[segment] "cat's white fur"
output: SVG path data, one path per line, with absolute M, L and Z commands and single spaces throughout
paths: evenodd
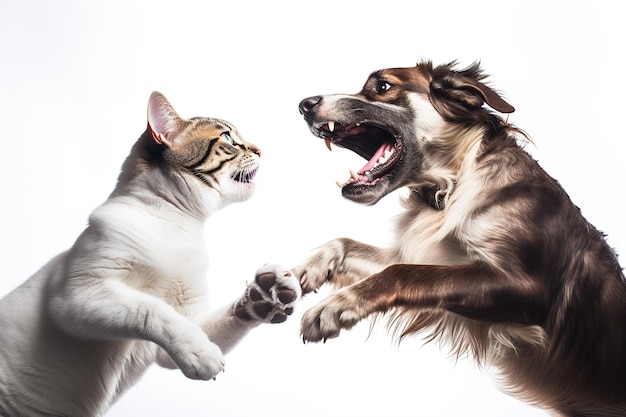
M 69 416 L 82 417 L 103 415 L 118 397 L 154 362 L 169 368 L 179 368 L 188 378 L 210 380 L 224 369 L 224 355 L 250 330 L 263 321 L 254 312 L 249 290 L 253 290 L 280 312 L 294 303 L 281 303 L 276 294 L 276 288 L 288 288 L 300 296 L 300 287 L 296 278 L 279 266 L 265 266 L 256 275 L 267 273 L 275 274 L 276 282 L 269 291 L 262 290 L 254 280 L 242 298 L 218 310 L 208 311 L 206 282 L 207 258 L 204 242 L 204 221 L 212 213 L 230 202 L 248 199 L 252 186 L 232 181 L 227 171 L 219 181 L 220 191 L 212 189 L 190 175 L 166 175 L 161 170 L 149 169 L 125 179 L 123 175 L 111 197 L 91 214 L 88 226 L 69 250 L 57 256 L 22 285 L 0 300 L 0 416 Z M 165 123 L 179 117 L 174 113 L 160 120 L 149 112 L 149 121 L 157 139 L 175 140 Z M 247 307 L 254 319 L 244 321 L 235 315 L 236 306 Z M 150 103 L 154 106 L 169 106 L 164 97 L 152 95 Z

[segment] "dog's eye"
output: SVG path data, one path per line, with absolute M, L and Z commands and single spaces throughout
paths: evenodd
M 392 86 L 388 82 L 383 80 L 379 80 L 376 85 L 376 93 L 379 94 L 383 94 L 390 90 Z

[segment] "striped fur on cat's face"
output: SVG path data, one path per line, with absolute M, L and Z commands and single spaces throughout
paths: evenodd
M 243 139 L 233 125 L 223 120 L 202 117 L 187 119 L 181 118 L 162 94 L 155 92 L 150 97 L 148 109 L 148 130 L 159 149 L 156 157 L 170 168 L 191 176 L 204 185 L 217 191 L 225 202 L 243 201 L 250 197 L 254 188 L 253 180 L 258 169 L 261 152 L 257 147 Z

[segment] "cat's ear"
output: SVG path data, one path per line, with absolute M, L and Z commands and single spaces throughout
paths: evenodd
M 179 116 L 167 99 L 160 93 L 155 91 L 151 95 L 149 99 L 147 114 L 148 120 L 148 127 L 155 141 L 160 144 L 163 143 L 171 146 L 175 145 L 177 139 L 189 122 Z

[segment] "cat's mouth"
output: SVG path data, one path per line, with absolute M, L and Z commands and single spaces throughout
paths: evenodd
M 235 172 L 232 178 L 234 181 L 248 184 L 253 182 L 254 179 L 258 171 L 258 168 L 250 169 L 246 168 Z

